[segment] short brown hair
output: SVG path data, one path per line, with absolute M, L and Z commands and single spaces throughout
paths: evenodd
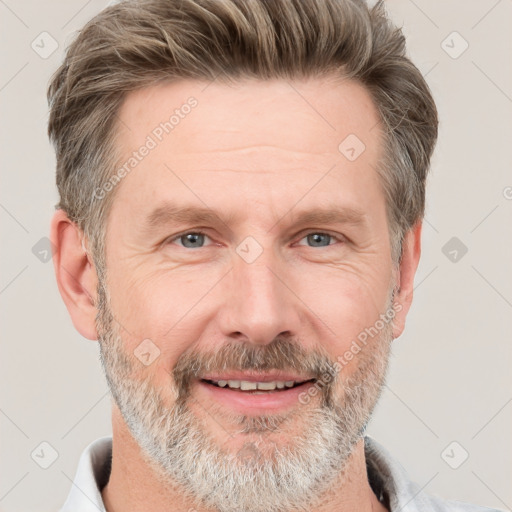
M 101 201 L 94 200 L 94 192 L 108 180 L 118 164 L 115 149 L 117 114 L 126 93 L 158 83 L 183 79 L 214 80 L 233 80 L 248 78 L 263 80 L 275 78 L 296 79 L 328 75 L 336 75 L 358 81 L 369 91 L 379 112 L 385 139 L 383 160 L 378 170 L 386 197 L 394 260 L 398 261 L 402 237 L 424 214 L 426 177 L 437 135 L 437 111 L 429 89 L 421 73 L 406 56 L 404 35 L 387 18 L 382 1 L 370 9 L 363 0 L 126 0 L 102 11 L 85 26 L 67 50 L 64 62 L 54 75 L 48 90 L 50 108 L 49 135 L 55 146 L 57 159 L 57 184 L 60 196 L 59 206 L 80 227 L 90 242 L 97 266 L 102 266 L 104 254 L 104 228 L 114 192 Z

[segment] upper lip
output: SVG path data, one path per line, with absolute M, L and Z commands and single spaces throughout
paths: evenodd
M 230 372 L 218 373 L 211 373 L 201 376 L 201 379 L 215 381 L 224 380 L 228 381 L 233 380 L 253 382 L 262 382 L 285 381 L 304 382 L 313 379 L 313 376 L 305 375 L 298 375 L 294 373 L 282 371 L 265 372 L 265 373 L 258 372 L 228 371 Z

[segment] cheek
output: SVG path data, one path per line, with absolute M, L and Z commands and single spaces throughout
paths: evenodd
M 132 350 L 145 339 L 151 339 L 159 348 L 166 360 L 166 366 L 172 368 L 171 360 L 176 359 L 180 353 L 189 348 L 192 340 L 197 340 L 204 329 L 205 316 L 204 305 L 208 294 L 215 286 L 222 274 L 217 275 L 212 268 L 206 269 L 197 267 L 193 269 L 160 269 L 150 272 L 144 272 L 140 269 L 132 269 L 122 272 L 112 273 L 112 281 L 117 278 L 116 284 L 111 284 L 111 305 L 114 315 L 127 333 L 126 338 Z
M 388 305 L 389 286 L 385 279 L 377 279 L 377 275 L 372 275 L 369 268 L 366 272 L 356 271 L 352 269 L 332 270 L 328 272 L 321 272 L 301 287 L 300 297 L 303 297 L 312 315 L 317 317 L 315 323 L 326 336 L 325 340 L 319 339 L 334 359 L 345 352 L 352 342 L 357 339 L 358 335 L 366 329 L 373 327 Z

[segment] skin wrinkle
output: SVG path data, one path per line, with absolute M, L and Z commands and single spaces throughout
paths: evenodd
M 182 158 L 186 155 L 190 155 L 194 158 L 203 154 L 209 155 L 212 154 L 217 154 L 221 156 L 226 154 L 230 155 L 240 153 L 241 155 L 252 154 L 263 149 L 272 149 L 279 153 L 284 153 L 284 158 L 290 158 L 289 153 L 292 155 L 302 155 L 309 156 L 313 154 L 320 156 L 324 156 L 332 158 L 332 153 L 328 152 L 302 151 L 289 149 L 271 145 L 247 145 L 240 147 L 229 147 L 221 149 L 212 149 L 208 151 L 200 151 L 194 154 L 186 152 L 183 152 L 181 156 Z M 232 135 L 240 134 L 237 130 L 232 132 L 227 131 L 225 133 Z

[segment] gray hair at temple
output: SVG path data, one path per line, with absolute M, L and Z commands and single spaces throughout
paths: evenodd
M 436 106 L 423 76 L 406 55 L 405 39 L 401 31 L 390 22 L 381 1 L 371 8 L 362 0 L 126 0 L 104 9 L 84 27 L 68 48 L 63 63 L 52 78 L 48 91 L 50 113 L 48 133 L 55 147 L 57 162 L 57 183 L 60 199 L 58 204 L 79 227 L 88 241 L 98 272 L 103 275 L 105 226 L 116 188 L 100 201 L 95 200 L 94 193 L 108 182 L 119 164 L 116 142 L 119 109 L 128 92 L 160 83 L 188 79 L 231 82 L 246 79 L 303 79 L 331 76 L 354 80 L 364 85 L 372 97 L 380 116 L 384 152 L 377 170 L 386 197 L 392 256 L 396 264 L 400 261 L 403 235 L 424 216 L 426 179 L 437 136 L 438 123 Z

